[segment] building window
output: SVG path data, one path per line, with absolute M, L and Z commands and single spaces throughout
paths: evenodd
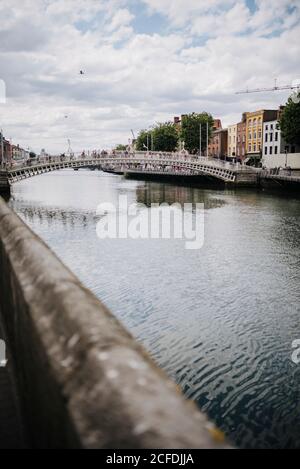
M 257 136 L 256 132 L 254 132 L 254 135 L 253 137 L 256 141 Z
M 265 137 L 265 142 L 268 142 L 268 135 L 266 132 Z
M 271 124 L 270 127 L 271 130 L 273 130 L 273 124 Z
M 268 149 L 266 145 L 265 150 L 264 152 L 266 156 L 268 153 Z
M 266 125 L 265 128 L 266 131 L 268 131 L 268 125 Z
M 256 144 L 254 144 L 253 147 L 253 151 L 256 152 Z
M 251 148 L 251 144 L 249 144 L 248 149 L 249 152 L 251 152 L 252 146 Z
M 273 147 L 270 147 L 270 155 L 272 155 L 273 151 Z
M 262 132 L 260 130 L 258 133 L 258 137 L 260 140 L 262 136 Z
M 276 145 L 274 148 L 274 153 L 277 154 L 278 152 L 278 148 Z
M 278 139 L 278 132 L 276 132 L 275 135 L 275 140 L 277 143 Z
M 274 134 L 270 133 L 270 142 L 274 141 L 273 140 L 273 135 Z

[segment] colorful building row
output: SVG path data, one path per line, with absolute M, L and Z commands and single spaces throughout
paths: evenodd
M 279 119 L 284 107 L 282 106 L 277 110 L 261 110 L 243 113 L 241 120 L 238 124 L 229 125 L 227 129 L 222 129 L 219 119 L 215 121 L 212 137 L 208 147 L 208 155 L 213 158 L 227 159 L 232 161 L 249 162 L 256 164 L 262 162 L 263 165 L 267 157 L 283 154 L 300 152 L 300 147 L 295 145 L 287 145 L 282 137 L 279 125 Z
M 30 152 L 22 148 L 18 145 L 13 144 L 3 136 L 0 131 L 0 165 L 7 164 L 14 164 L 14 162 L 24 161 L 28 160 L 30 156 Z

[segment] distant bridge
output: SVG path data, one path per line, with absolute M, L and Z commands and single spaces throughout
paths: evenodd
M 77 169 L 84 168 L 97 168 L 104 171 L 110 171 L 125 174 L 138 174 L 180 176 L 203 176 L 207 178 L 218 180 L 231 185 L 257 185 L 258 179 L 258 170 L 250 167 L 192 155 L 186 155 L 179 153 L 159 153 L 137 152 L 129 154 L 122 152 L 105 154 L 75 158 L 55 157 L 51 157 L 47 160 L 35 161 L 31 161 L 25 164 L 4 169 L 0 171 L 0 190 L 4 191 L 9 189 L 10 185 L 21 180 L 53 171 L 69 168 Z

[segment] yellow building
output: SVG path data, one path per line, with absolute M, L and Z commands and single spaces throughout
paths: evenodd
M 263 123 L 269 121 L 277 119 L 277 110 L 259 110 L 254 112 L 246 112 L 246 147 L 247 157 L 253 158 L 258 160 L 261 159 L 262 154 L 263 136 Z
M 237 124 L 233 125 L 228 126 L 228 152 L 227 150 L 228 158 L 232 159 L 236 157 L 237 153 Z

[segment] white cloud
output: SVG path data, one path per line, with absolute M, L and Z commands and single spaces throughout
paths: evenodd
M 130 13 L 131 12 L 127 9 L 119 9 L 113 16 L 109 25 L 107 28 L 108 31 L 113 31 L 121 27 L 126 26 L 130 24 L 134 18 L 134 15 Z
M 43 147 L 53 151 L 64 151 L 68 137 L 74 149 L 97 148 L 128 140 L 131 128 L 138 130 L 160 120 L 169 119 L 182 112 L 206 110 L 230 123 L 240 118 L 241 112 L 259 107 L 275 107 L 286 100 L 288 93 L 252 95 L 235 95 L 235 91 L 248 87 L 270 86 L 276 76 L 281 83 L 289 83 L 299 76 L 300 29 L 299 22 L 299 1 L 273 0 L 258 0 L 256 12 L 251 13 L 244 1 L 198 0 L 143 0 L 150 12 L 160 13 L 168 20 L 168 26 L 152 34 L 134 32 L 135 23 L 139 18 L 141 31 L 149 18 L 143 16 L 135 0 L 24 0 L 21 7 L 19 0 L 1 0 L 0 7 L 1 22 L 0 29 L 0 77 L 7 85 L 7 104 L 0 104 L 0 121 L 8 137 L 25 146 L 31 146 L 38 150 Z M 85 70 L 85 76 L 78 75 L 81 69 Z
M 211 12 L 206 15 L 201 15 L 193 19 L 190 30 L 192 34 L 204 36 L 203 35 L 218 37 L 220 33 L 230 35 L 244 32 L 248 27 L 248 22 L 250 18 L 250 13 L 244 2 L 239 1 L 228 10 L 222 13 L 214 14 Z
M 172 23 L 176 26 L 182 26 L 186 23 L 193 20 L 193 19 L 212 11 L 216 13 L 221 7 L 223 8 L 234 4 L 234 0 L 171 0 L 143 0 L 145 4 L 149 7 L 150 11 L 162 13 L 167 16 Z
M 288 28 L 300 21 L 300 4 L 299 0 L 255 0 L 256 10 L 252 15 L 245 0 L 171 0 L 143 0 L 145 4 L 149 7 L 150 11 L 158 12 L 168 17 L 171 23 L 175 27 L 182 26 L 187 26 L 192 33 L 198 35 L 208 34 L 217 36 L 224 33 L 234 34 L 249 30 L 255 31 L 256 35 L 261 34 L 270 34 L 280 28 Z

